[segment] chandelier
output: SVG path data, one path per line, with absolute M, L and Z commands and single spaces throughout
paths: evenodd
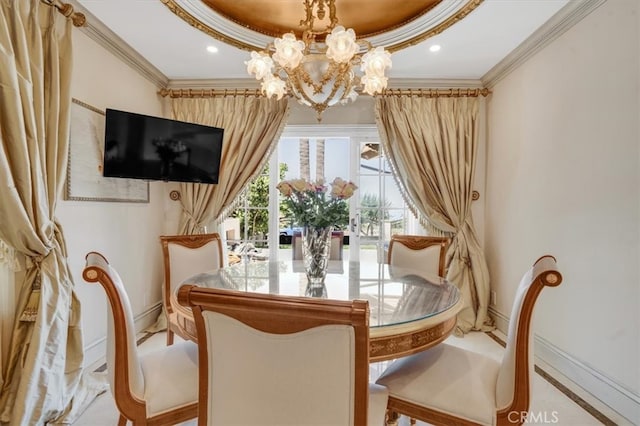
M 345 104 L 356 99 L 358 95 L 356 89 L 362 85 L 362 92 L 372 95 L 382 92 L 387 86 L 386 69 L 391 67 L 390 53 L 381 47 L 374 48 L 367 40 L 357 40 L 354 30 L 339 26 L 336 15 L 335 0 L 304 0 L 306 18 L 300 21 L 300 25 L 303 29 L 302 40 L 297 40 L 294 33 L 288 33 L 268 44 L 264 50 L 259 52 L 253 51 L 250 60 L 245 62 L 249 74 L 260 80 L 262 93 L 269 98 L 275 95 L 279 100 L 288 92 L 302 104 L 314 108 L 319 122 L 324 110 L 336 104 Z M 315 30 L 314 25 L 316 18 L 327 26 L 322 30 Z M 359 67 L 360 76 L 353 70 Z M 326 21 L 327 8 L 330 13 Z

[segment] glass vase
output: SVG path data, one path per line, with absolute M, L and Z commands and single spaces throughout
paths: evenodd
M 326 297 L 326 290 L 324 284 L 328 265 L 330 250 L 332 227 L 324 227 L 304 226 L 302 232 L 302 257 L 306 275 L 308 280 L 307 289 L 307 295 L 313 296 Z

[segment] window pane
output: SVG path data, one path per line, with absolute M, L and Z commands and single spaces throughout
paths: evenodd
M 229 216 L 236 221 L 228 220 L 226 224 L 238 227 L 231 232 L 227 228 L 227 235 L 233 237 L 227 241 L 230 254 L 230 261 L 234 255 L 245 261 L 259 261 L 268 260 L 268 243 L 267 236 L 268 232 L 269 180 L 269 171 L 267 165 L 262 173 L 251 182 L 238 198 L 238 208 Z

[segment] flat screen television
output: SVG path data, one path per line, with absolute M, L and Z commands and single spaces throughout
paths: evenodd
M 107 177 L 117 177 L 139 179 L 203 183 L 210 184 L 218 184 L 224 129 L 111 109 L 106 109 L 103 175 Z

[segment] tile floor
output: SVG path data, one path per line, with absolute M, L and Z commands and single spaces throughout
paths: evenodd
M 562 392 L 539 374 L 535 374 L 533 382 L 533 392 L 531 404 L 531 413 L 540 413 L 535 421 L 524 423 L 530 425 L 557 424 L 563 426 L 584 426 L 605 424 L 610 425 L 625 424 L 623 420 L 615 418 L 612 413 L 608 413 L 599 420 Z M 108 391 L 97 397 L 97 398 L 73 425 L 80 426 L 109 426 L 116 425 L 119 416 L 110 392 Z M 486 353 L 499 360 L 502 356 L 503 347 L 488 334 L 476 332 L 468 334 L 464 338 L 450 337 L 447 342 Z M 161 332 L 153 335 L 142 343 L 139 347 L 139 351 L 147 351 L 165 345 L 165 333 Z M 374 380 L 382 371 L 384 367 L 383 363 L 372 364 L 371 371 L 371 376 Z M 401 417 L 400 426 L 409 426 L 409 420 Z M 197 425 L 197 420 L 183 423 L 183 425 L 193 426 Z M 421 422 L 417 422 L 418 426 L 426 426 Z

